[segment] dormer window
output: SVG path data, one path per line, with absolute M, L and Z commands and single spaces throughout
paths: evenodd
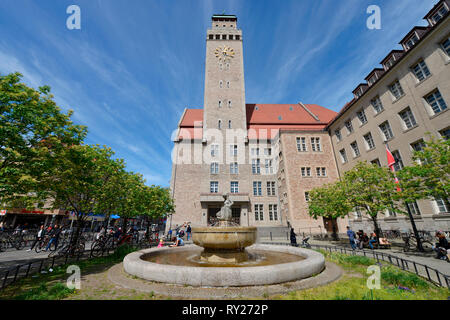
M 373 75 L 373 76 L 369 78 L 368 83 L 369 85 L 373 85 L 376 81 L 377 80 L 377 76 L 375 75 Z
M 419 39 L 416 33 L 414 33 L 404 44 L 405 50 L 408 50 L 412 48 L 419 40 Z
M 432 15 L 431 20 L 432 24 L 434 25 L 438 23 L 448 12 L 448 10 L 447 8 L 443 3 L 442 6 Z

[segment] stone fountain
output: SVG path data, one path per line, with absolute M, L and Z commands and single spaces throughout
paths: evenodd
M 224 204 L 217 216 L 218 223 L 208 227 L 192 227 L 192 237 L 195 244 L 178 247 L 167 247 L 146 249 L 128 254 L 123 261 L 123 266 L 126 273 L 145 279 L 158 282 L 182 285 L 215 287 L 252 286 L 275 284 L 303 279 L 322 272 L 325 266 L 325 260 L 322 254 L 314 251 L 290 246 L 255 244 L 257 229 L 253 227 L 241 227 L 233 223 L 231 207 L 234 202 L 229 198 L 225 198 Z
M 210 263 L 226 263 L 224 264 L 241 263 L 249 260 L 248 252 L 244 249 L 254 244 L 256 240 L 257 227 L 244 227 L 236 226 L 232 221 L 232 212 L 231 207 L 234 203 L 229 197 L 225 199 L 224 204 L 217 216 L 218 224 L 210 227 L 197 227 L 192 229 L 192 238 L 194 243 L 204 249 L 201 255 L 201 260 Z

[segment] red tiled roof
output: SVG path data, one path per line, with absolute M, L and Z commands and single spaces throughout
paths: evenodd
M 247 104 L 246 108 L 249 139 L 264 138 L 272 139 L 278 134 L 279 130 L 323 130 L 326 126 L 337 114 L 336 112 L 314 104 L 307 104 L 303 105 L 310 111 L 305 110 L 300 104 Z M 201 139 L 202 129 L 198 128 L 194 131 L 194 124 L 197 123 L 197 125 L 203 121 L 203 109 L 186 109 L 180 124 L 180 131 L 178 135 L 179 139 Z

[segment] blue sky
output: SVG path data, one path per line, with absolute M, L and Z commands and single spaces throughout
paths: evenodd
M 414 25 L 427 25 L 422 18 L 438 0 L 398 0 L 394 1 L 358 0 L 203 0 L 0 0 L 0 73 L 21 72 L 26 83 L 34 87 L 46 84 L 50 85 L 56 100 L 63 110 L 74 109 L 74 122 L 88 126 L 87 143 L 106 144 L 114 149 L 117 157 L 124 158 L 129 170 L 142 173 L 149 184 L 169 185 L 171 170 L 172 134 L 185 107 L 200 108 L 203 104 L 205 37 L 212 13 L 224 13 L 238 15 L 238 27 L 243 30 L 246 103 L 314 103 L 337 111 L 352 98 L 352 91 L 365 77 L 394 48 L 400 49 L 398 43 Z M 81 30 L 66 29 L 67 6 L 77 4 L 81 9 Z M 378 5 L 381 9 L 381 30 L 369 30 L 366 26 L 367 15 L 366 10 L 369 5 Z

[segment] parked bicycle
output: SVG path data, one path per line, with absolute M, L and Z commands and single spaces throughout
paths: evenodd
M 64 246 L 63 246 L 59 249 L 49 253 L 49 258 L 52 257 L 76 256 L 78 256 L 83 254 L 85 250 L 85 243 L 82 241 L 78 241 L 75 245 L 70 243 Z
M 417 248 L 417 239 L 414 234 L 413 235 L 412 233 L 408 235 L 403 237 L 404 244 L 403 251 L 406 252 L 410 251 L 413 248 Z M 432 252 L 433 250 L 433 245 L 430 241 L 426 240 L 421 236 L 419 238 L 424 252 Z

